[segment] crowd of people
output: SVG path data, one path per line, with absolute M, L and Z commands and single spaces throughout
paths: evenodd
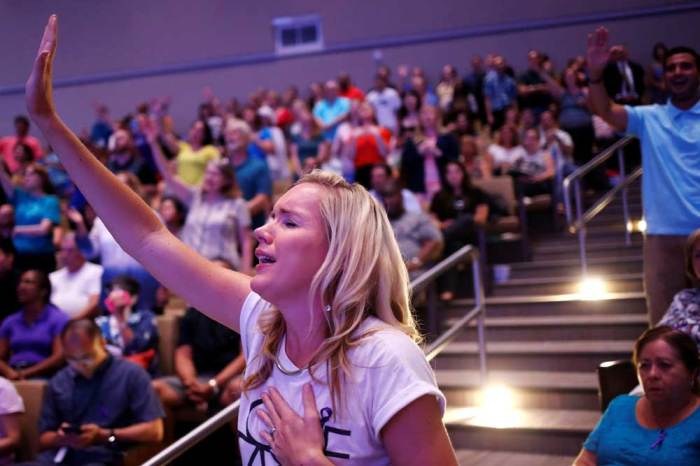
M 153 214 L 165 231 L 211 262 L 212 275 L 234 270 L 263 284 L 262 270 L 280 264 L 269 248 L 269 231 L 279 228 L 308 228 L 300 193 L 317 189 L 348 189 L 341 179 L 361 185 L 383 206 L 403 263 L 411 278 L 461 246 L 475 241 L 476 231 L 504 214 L 502 198 L 478 188 L 472 181 L 500 176 L 511 178 L 518 198 L 550 194 L 553 214 L 560 212 L 562 179 L 628 129 L 619 120 L 620 107 L 635 116 L 634 105 L 665 102 L 673 92 L 664 76 L 668 66 L 665 46 L 657 43 L 648 70 L 630 59 L 624 46 L 613 46 L 602 63 L 589 43 L 589 56 L 573 58 L 559 71 L 543 51 L 529 51 L 527 69 L 517 74 L 502 55 L 475 56 L 463 77 L 453 65 L 445 65 L 433 86 L 422 67 L 377 68 L 372 89 L 360 90 L 347 74 L 310 86 L 305 94 L 293 85 L 281 92 L 261 88 L 245 100 L 216 98 L 208 89 L 186 133 L 179 133 L 169 111 L 170 99 L 160 97 L 137 106 L 134 112 L 114 121 L 105 105 L 98 105 L 93 125 L 79 139 L 120 182 L 114 202 L 126 203 L 138 213 L 99 218 L 108 196 L 88 181 L 78 189 L 75 176 L 60 149 L 81 153 L 73 143 L 52 135 L 63 147 L 44 147 L 30 133 L 30 121 L 22 115 L 15 118 L 15 134 L 0 139 L 3 164 L 0 174 L 4 197 L 0 210 L 0 376 L 10 380 L 51 378 L 41 422 L 42 465 L 66 454 L 75 462 L 112 462 L 116 444 L 162 437 L 162 404 L 174 409 L 187 403 L 204 410 L 235 401 L 244 390 L 257 393 L 268 378 L 298 375 L 292 355 L 275 356 L 286 330 L 295 338 L 298 322 L 267 304 L 254 293 L 233 300 L 243 307 L 239 322 L 211 311 L 218 295 L 187 300 L 189 306 L 181 322 L 173 376 L 160 377 L 156 315 L 164 313 L 174 293 L 186 297 L 192 291 L 175 289 L 194 270 L 206 270 L 183 252 L 183 263 L 156 255 L 154 244 L 123 246 L 130 227 L 158 229 L 145 216 Z M 328 403 L 335 409 L 339 388 L 337 375 L 347 364 L 348 338 L 360 325 L 336 314 L 337 307 L 355 308 L 337 297 L 323 295 L 323 313 L 338 336 L 325 341 L 322 355 L 335 363 Z M 275 391 L 260 398 L 270 413 L 262 416 L 267 451 L 290 453 L 283 445 L 272 445 L 284 399 Z M 698 307 L 695 289 L 677 297 L 663 322 L 684 331 L 689 325 L 677 311 L 689 302 Z M 373 312 L 413 337 L 412 322 L 398 300 L 387 318 L 383 303 Z M 262 355 L 251 377 L 243 377 L 251 346 Z M 443 282 L 440 298 L 450 301 L 458 290 L 453 275 Z M 588 180 L 592 189 L 606 189 L 611 173 L 599 172 Z M 587 441 L 581 462 L 599 449 L 599 433 Z M 387 288 L 359 301 L 384 298 L 394 284 L 365 276 Z M 110 394 L 122 389 L 149 393 L 138 400 Z M 0 438 L 15 439 L 11 421 L 0 425 Z M 0 418 L 21 412 L 21 401 L 10 402 Z M 114 396 L 117 412 L 105 413 L 104 402 Z M 644 342 L 635 349 L 636 360 L 647 360 Z M 698 55 L 690 53 L 697 92 Z M 607 112 L 602 110 L 602 92 L 614 101 Z M 325 285 L 337 288 L 350 286 L 340 277 Z M 242 444 L 258 449 L 260 440 L 244 437 Z M 12 453 L 0 443 L 0 463 Z M 181 270 L 157 270 L 174 266 L 182 267 L 183 277 L 173 278 Z M 1 377 L 0 394 L 12 390 Z M 694 264 L 697 234 L 689 250 Z M 376 439 L 367 439 L 367 449 L 377 448 Z M 352 212 L 322 212 L 327 218 Z M 275 294 L 275 306 L 290 305 Z M 144 370 L 140 372 L 120 361 L 130 361 Z M 432 393 L 441 399 L 436 387 L 416 394 Z M 692 277 L 697 278 L 700 266 L 692 266 Z M 326 179 L 316 169 L 336 174 Z M 694 375 L 698 365 L 684 367 Z M 415 372 L 425 370 L 413 360 Z M 697 325 L 689 326 L 697 339 Z

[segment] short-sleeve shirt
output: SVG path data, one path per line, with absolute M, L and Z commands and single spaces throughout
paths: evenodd
M 490 98 L 492 109 L 498 111 L 505 109 L 514 103 L 517 95 L 517 88 L 514 79 L 505 74 L 500 74 L 495 71 L 490 71 L 486 76 L 484 82 L 484 95 Z
M 391 219 L 390 222 L 400 249 L 401 255 L 405 261 L 412 259 L 418 255 L 422 246 L 426 241 L 433 240 L 441 240 L 442 236 L 440 232 L 428 215 L 424 213 L 419 213 L 405 212 L 402 216 L 396 219 Z
M 179 145 L 179 151 L 176 158 L 177 164 L 177 174 L 180 179 L 190 186 L 198 186 L 201 182 L 206 167 L 209 162 L 220 158 L 220 154 L 217 148 L 211 145 L 206 145 L 195 151 L 189 143 L 180 140 Z
M 674 297 L 668 309 L 657 325 L 666 325 L 683 332 L 691 336 L 700 350 L 700 288 L 692 288 L 679 291 Z
M 101 279 L 103 271 L 102 266 L 87 262 L 75 272 L 71 272 L 65 267 L 50 273 L 49 277 L 52 287 L 51 301 L 68 315 L 74 317 L 80 313 L 87 305 L 91 296 L 99 296 L 101 288 Z
M 317 102 L 313 109 L 313 116 L 320 120 L 325 124 L 328 124 L 343 115 L 348 113 L 351 108 L 350 100 L 344 97 L 338 97 L 331 103 L 326 99 L 322 99 Z M 329 141 L 333 140 L 338 125 L 329 128 L 324 131 L 324 138 Z
M 181 235 L 183 242 L 208 259 L 223 258 L 232 264 L 235 269 L 240 269 L 241 264 L 239 250 L 240 244 L 240 228 L 251 227 L 251 219 L 245 201 L 239 198 L 224 197 L 211 202 L 204 200 L 201 190 L 195 190 L 189 210 Z
M 192 347 L 192 356 L 194 365 L 198 373 L 206 373 L 217 374 L 240 354 L 240 338 L 238 334 L 229 328 L 211 319 L 194 308 L 188 308 L 180 322 L 178 346 L 186 345 Z
M 659 429 L 651 429 L 643 427 L 638 423 L 636 416 L 636 404 L 640 397 L 625 395 L 620 395 L 612 401 L 594 429 L 588 437 L 583 446 L 587 450 L 596 454 L 598 466 L 636 465 L 657 466 L 697 464 L 700 453 L 700 409 L 696 409 L 690 416 L 672 427 L 666 428 L 666 437 L 659 445 L 660 433 Z
M 0 376 L 0 416 L 25 412 L 24 402 L 17 392 L 12 382 Z M 0 466 L 13 464 L 13 459 L 14 455 L 4 455 L 0 454 Z M 0 423 L 0 438 L 4 438 L 7 434 L 3 429 L 2 423 Z
M 686 235 L 700 226 L 700 100 L 689 110 L 680 110 L 670 103 L 664 105 L 626 106 L 628 121 L 626 132 L 639 138 L 641 142 L 643 170 L 642 187 L 644 214 L 647 225 L 647 234 L 666 235 Z
M 236 180 L 244 199 L 248 201 L 252 199 L 260 193 L 272 196 L 272 183 L 270 173 L 267 164 L 264 159 L 260 159 L 249 155 L 243 163 L 234 167 Z M 265 218 L 264 213 L 253 215 L 251 219 L 252 227 L 256 228 L 264 224 Z
M 0 326 L 0 338 L 5 339 L 9 342 L 10 354 L 9 364 L 15 366 L 37 364 L 49 357 L 52 353 L 54 339 L 60 334 L 69 319 L 65 313 L 51 304 L 47 304 L 36 321 L 30 324 L 26 321 L 23 309 L 7 317 Z
M 16 187 L 13 196 L 13 204 L 15 208 L 15 222 L 17 226 L 34 225 L 39 224 L 42 220 L 47 219 L 51 221 L 53 225 L 57 225 L 61 222 L 59 199 L 53 195 L 44 195 L 36 196 Z M 14 245 L 18 253 L 23 254 L 42 254 L 54 252 L 53 237 L 51 233 L 39 236 L 35 235 L 15 235 L 13 238 Z
M 105 315 L 97 317 L 95 321 L 100 330 L 111 353 L 120 356 L 128 356 L 152 350 L 157 351 L 159 337 L 155 314 L 148 310 L 141 310 L 137 312 L 133 312 L 127 317 L 126 322 L 133 335 L 132 340 L 126 344 L 119 329 L 119 323 L 117 319 L 114 315 Z M 154 375 L 157 371 L 157 357 L 153 357 L 148 368 L 149 374 Z
M 437 387 L 434 375 L 420 348 L 405 334 L 374 317 L 367 317 L 357 330 L 357 336 L 373 331 L 348 353 L 351 370 L 342 385 L 346 404 L 335 413 L 328 388 L 325 383 L 327 375 L 324 364 L 314 370 L 314 375 L 321 383 L 313 381 L 307 369 L 296 375 L 286 375 L 276 367 L 263 385 L 242 394 L 238 425 L 241 456 L 245 465 L 256 466 L 275 463 L 269 446 L 259 434 L 270 429 L 258 418 L 257 411 L 262 408 L 261 393 L 274 386 L 297 414 L 303 415 L 302 387 L 311 382 L 324 435 L 324 454 L 337 465 L 389 465 L 388 455 L 381 441 L 381 430 L 396 413 L 420 397 L 427 395 L 434 396 L 444 411 L 445 399 Z M 249 293 L 241 312 L 241 336 L 247 365 L 245 374 L 247 378 L 259 367 L 263 338 L 258 328 L 258 318 L 272 306 L 255 293 Z M 297 369 L 287 355 L 283 338 L 278 355 L 279 363 L 291 372 Z
M 67 367 L 58 372 L 49 382 L 43 403 L 39 426 L 40 432 L 55 431 L 64 422 L 83 424 L 93 423 L 103 428 L 120 428 L 139 423 L 148 422 L 165 416 L 158 397 L 151 386 L 151 379 L 142 368 L 128 361 L 109 356 L 89 379 L 82 376 L 71 367 Z M 109 462 L 119 455 L 119 450 L 105 445 L 95 445 L 80 451 L 94 462 Z M 51 459 L 57 451 L 53 450 L 43 454 Z
M 44 154 L 39 140 L 32 136 L 26 136 L 20 140 L 16 135 L 0 138 L 0 151 L 3 159 L 9 170 L 13 175 L 19 168 L 19 164 L 14 156 L 14 151 L 15 147 L 19 142 L 30 147 L 36 160 L 43 158 Z

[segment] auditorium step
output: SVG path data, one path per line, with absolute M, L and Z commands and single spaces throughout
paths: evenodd
M 509 263 L 509 278 L 501 283 L 495 283 L 486 301 L 485 333 L 486 337 L 487 386 L 500 385 L 507 387 L 501 405 L 512 407 L 492 412 L 481 407 L 483 396 L 479 368 L 479 356 L 475 322 L 465 327 L 432 363 L 439 384 L 448 401 L 448 409 L 445 419 L 451 439 L 460 456 L 460 464 L 489 465 L 568 465 L 572 463 L 583 442 L 600 417 L 596 368 L 603 361 L 630 358 L 634 340 L 647 328 L 647 322 L 642 270 L 642 235 L 632 233 L 630 245 L 625 244 L 625 229 L 619 204 L 613 204 L 587 228 L 586 243 L 588 276 L 598 276 L 606 282 L 607 292 L 598 300 L 588 299 L 577 290 L 581 275 L 578 237 L 563 232 L 542 234 L 532 240 L 532 261 Z M 474 306 L 474 299 L 459 299 L 443 305 L 441 312 L 443 329 L 447 328 Z M 639 201 L 630 205 L 639 207 Z
M 511 409 L 487 413 L 478 407 L 447 408 L 444 418 L 447 428 L 454 445 L 459 449 L 465 449 L 575 456 L 589 433 L 596 424 L 601 414 L 598 410 Z
M 505 452 L 497 451 L 473 450 L 457 450 L 457 458 L 460 465 L 465 466 L 470 466 L 474 465 L 483 466 L 563 466 L 572 464 L 575 458 L 572 456 L 548 455 L 528 453 Z

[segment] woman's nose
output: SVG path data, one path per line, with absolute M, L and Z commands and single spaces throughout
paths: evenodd
M 269 224 L 267 223 L 259 227 L 254 230 L 254 238 L 260 243 L 270 244 L 271 236 L 269 229 Z

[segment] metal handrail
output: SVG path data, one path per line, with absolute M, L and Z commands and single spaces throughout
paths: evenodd
M 483 283 L 481 277 L 481 265 L 479 259 L 479 251 L 474 246 L 466 245 L 421 275 L 411 283 L 411 288 L 415 293 L 426 288 L 440 276 L 452 268 L 468 259 L 471 259 L 474 283 L 475 307 L 471 310 L 425 350 L 426 357 L 429 361 L 439 354 L 456 335 L 459 330 L 473 320 L 478 317 L 478 331 L 480 358 L 481 381 L 484 385 L 486 378 L 486 350 L 484 326 L 485 316 L 485 297 Z M 217 429 L 232 420 L 236 415 L 240 405 L 239 399 L 217 413 L 213 416 L 142 464 L 142 466 L 160 466 L 170 463 Z
M 578 234 L 580 262 L 583 276 L 587 275 L 586 242 L 586 225 L 611 203 L 615 195 L 622 191 L 623 212 L 625 228 L 625 243 L 628 247 L 631 243 L 630 231 L 627 227 L 630 220 L 627 194 L 628 186 L 642 175 L 642 167 L 636 169 L 631 175 L 626 175 L 623 148 L 635 138 L 631 136 L 626 136 L 610 146 L 564 179 L 563 186 L 564 203 L 568 228 L 572 234 Z M 590 208 L 584 212 L 581 190 L 581 181 L 583 177 L 600 166 L 615 154 L 617 154 L 619 170 L 620 183 L 609 191 Z M 571 188 L 573 184 L 577 219 L 574 221 L 573 208 L 571 204 Z

